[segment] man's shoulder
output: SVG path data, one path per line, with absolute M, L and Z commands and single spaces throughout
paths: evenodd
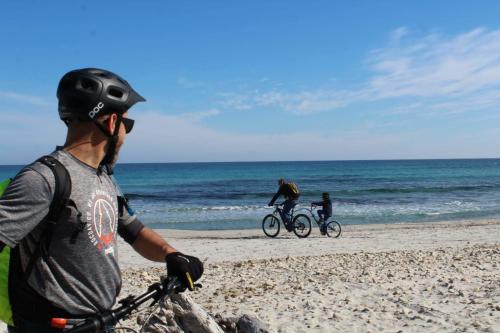
M 24 178 L 39 177 L 43 177 L 49 184 L 53 184 L 55 180 L 53 173 L 49 167 L 45 164 L 39 160 L 44 156 L 41 156 L 31 163 L 27 165 L 19 172 L 18 176 L 23 176 Z M 53 156 L 51 154 L 47 156 Z M 43 155 L 46 156 L 48 155 Z
M 16 177 L 21 177 L 28 180 L 32 178 L 40 177 L 44 178 L 47 183 L 52 187 L 55 183 L 55 175 L 53 169 L 47 165 L 47 163 L 42 162 L 43 157 L 48 157 L 52 158 L 56 160 L 65 168 L 69 176 L 71 172 L 70 163 L 66 155 L 59 150 L 52 151 L 52 153 L 40 156 L 33 162 L 23 167 Z
M 23 167 L 15 176 L 11 183 L 20 193 L 30 194 L 37 193 L 45 193 L 47 194 L 53 192 L 55 185 L 55 176 L 49 167 L 41 162 L 38 159 L 33 162 Z

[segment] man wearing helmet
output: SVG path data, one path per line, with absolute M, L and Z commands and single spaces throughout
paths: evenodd
M 134 121 L 128 117 L 128 111 L 135 103 L 145 101 L 124 79 L 109 71 L 92 68 L 69 71 L 60 81 L 57 93 L 60 117 L 68 127 L 66 143 L 50 155 L 67 170 L 71 181 L 71 190 L 69 198 L 51 228 L 49 244 L 44 233 L 47 214 L 52 210 L 51 203 L 58 185 L 54 173 L 43 163 L 39 161 L 27 166 L 15 177 L 0 200 L 0 242 L 12 248 L 9 282 L 9 291 L 15 326 L 9 331 L 22 333 L 59 332 L 49 326 L 52 317 L 80 318 L 108 310 L 113 306 L 121 288 L 121 275 L 118 263 L 117 234 L 134 247 L 138 253 L 150 260 L 167 263 L 168 273 L 179 277 L 186 287 L 192 289 L 192 282 L 200 278 L 203 272 L 203 265 L 197 258 L 180 253 L 153 231 L 142 224 L 128 205 L 112 175 L 112 168 L 116 161 L 126 136 L 133 129 Z M 39 246 L 44 249 L 31 266 L 30 261 Z
M 278 180 L 279 188 L 271 200 L 268 204 L 268 206 L 272 206 L 278 198 L 282 195 L 285 197 L 285 201 L 282 203 L 283 207 L 280 211 L 280 214 L 286 228 L 289 232 L 293 230 L 290 224 L 291 216 L 290 212 L 298 203 L 298 199 L 300 195 L 299 189 L 295 183 L 291 182 L 287 182 L 282 178 Z

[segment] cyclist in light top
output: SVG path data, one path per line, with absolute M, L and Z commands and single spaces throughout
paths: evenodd
M 135 103 L 145 101 L 124 79 L 106 70 L 87 68 L 68 72 L 61 80 L 57 91 L 59 115 L 67 126 L 66 143 L 50 155 L 63 165 L 71 178 L 71 192 L 68 200 L 51 231 L 49 245 L 35 261 L 31 271 L 26 275 L 27 266 L 45 228 L 44 221 L 54 196 L 56 183 L 55 175 L 45 164 L 38 161 L 23 168 L 10 184 L 0 199 L 0 242 L 12 249 L 9 289 L 15 328 L 9 328 L 10 332 L 29 333 L 62 332 L 49 326 L 52 317 L 80 318 L 111 309 L 120 291 L 122 282 L 118 259 L 117 235 L 131 245 L 141 255 L 149 260 L 166 263 L 169 274 L 179 277 L 186 287 L 192 288 L 192 282 L 200 278 L 203 272 L 203 265 L 197 258 L 180 253 L 156 233 L 143 225 L 127 204 L 113 178 L 112 169 L 127 135 L 132 129 L 134 121 L 128 117 L 128 111 Z
M 295 183 L 291 182 L 287 182 L 282 178 L 278 180 L 279 189 L 268 204 L 268 206 L 272 206 L 278 198 L 282 195 L 285 197 L 285 201 L 283 203 L 283 208 L 280 212 L 281 217 L 286 227 L 287 231 L 291 231 L 290 222 L 291 216 L 290 212 L 298 203 L 298 199 L 300 195 L 299 189 Z

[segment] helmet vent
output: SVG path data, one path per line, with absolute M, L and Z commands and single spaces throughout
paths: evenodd
M 115 88 L 111 87 L 108 91 L 108 94 L 116 98 L 120 99 L 122 98 L 124 94 L 123 91 L 119 90 Z
M 87 79 L 83 78 L 81 81 L 81 87 L 85 90 L 92 92 L 97 90 L 97 83 L 92 80 Z
M 100 72 L 95 74 L 95 75 L 99 77 L 105 78 L 109 78 L 109 75 L 105 74 L 107 73 Z

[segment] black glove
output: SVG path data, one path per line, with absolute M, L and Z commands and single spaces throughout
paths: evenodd
M 182 284 L 190 290 L 194 290 L 194 282 L 198 280 L 202 275 L 204 270 L 202 262 L 197 258 L 193 256 L 186 255 L 179 252 L 175 252 L 168 254 L 165 258 L 167 266 L 168 274 L 172 276 L 176 276 Z

